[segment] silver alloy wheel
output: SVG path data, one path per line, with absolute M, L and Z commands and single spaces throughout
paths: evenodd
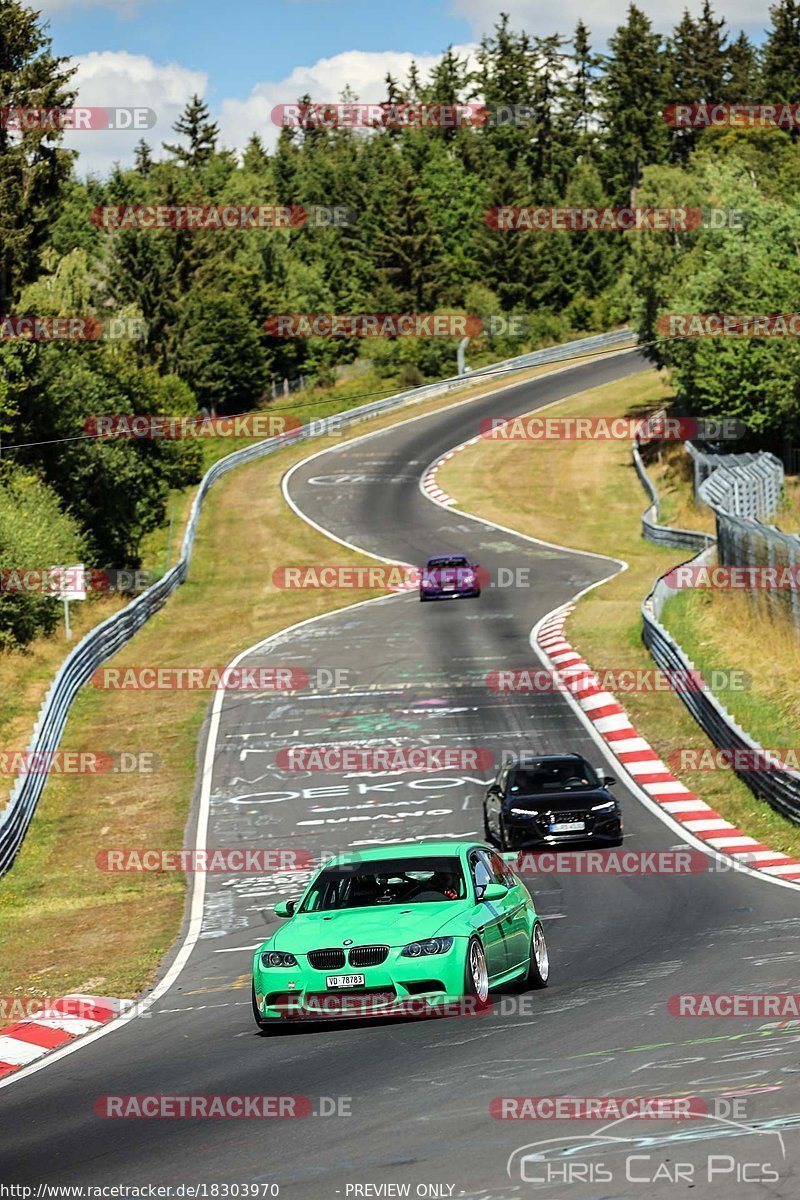
M 474 993 L 483 1004 L 488 998 L 488 972 L 484 952 L 479 942 L 475 940 L 471 945 L 469 951 L 469 968 L 470 976 L 474 989 Z
M 542 926 L 537 922 L 534 928 L 533 937 L 533 951 L 536 964 L 539 974 L 543 982 L 547 981 L 549 974 L 549 955 Z

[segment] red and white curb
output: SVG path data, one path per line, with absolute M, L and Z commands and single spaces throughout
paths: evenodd
M 70 1042 L 98 1028 L 119 1015 L 122 1005 L 131 1003 L 116 998 L 71 994 L 51 1003 L 40 1012 L 36 1012 L 16 1023 L 0 1030 L 0 1080 Z
M 638 734 L 625 711 L 613 694 L 602 688 L 589 666 L 564 636 L 564 624 L 575 605 L 567 604 L 556 610 L 547 617 L 538 630 L 537 643 L 551 665 L 563 678 L 563 685 L 571 694 L 613 754 L 644 792 L 687 830 L 718 852 L 729 855 L 750 868 L 783 880 L 800 882 L 800 861 L 780 852 L 776 852 L 740 831 L 678 780 L 645 739 Z
M 445 507 L 452 507 L 458 502 L 451 496 L 439 487 L 436 478 L 438 470 L 457 453 L 481 441 L 481 435 L 472 438 L 449 451 L 429 466 L 424 473 L 421 480 L 421 488 L 429 497 Z

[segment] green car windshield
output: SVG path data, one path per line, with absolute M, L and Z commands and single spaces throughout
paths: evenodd
M 304 912 L 333 911 L 382 905 L 421 903 L 444 903 L 465 898 L 467 893 L 462 867 L 458 857 L 413 857 L 379 860 L 336 866 L 323 870 L 315 880 L 299 911 Z

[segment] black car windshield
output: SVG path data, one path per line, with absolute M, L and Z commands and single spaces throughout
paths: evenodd
M 559 791 L 574 791 L 595 789 L 601 786 L 597 774 L 589 764 L 581 760 L 566 758 L 527 762 L 525 765 L 513 767 L 509 775 L 508 794 L 514 796 L 526 796 Z
M 299 911 L 304 912 L 332 911 L 381 905 L 420 903 L 442 903 L 466 898 L 466 887 L 460 860 L 456 857 L 430 857 L 426 856 L 379 860 L 331 867 L 323 870 L 314 882 Z
M 427 565 L 429 569 L 440 568 L 461 568 L 470 566 L 468 561 L 465 557 L 453 557 L 449 558 L 441 558 L 429 560 Z

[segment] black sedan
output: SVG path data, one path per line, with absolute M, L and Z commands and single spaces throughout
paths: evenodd
M 586 842 L 618 846 L 622 844 L 622 817 L 619 805 L 609 790 L 616 780 L 598 773 L 580 754 L 525 756 L 503 766 L 484 797 L 484 831 L 487 838 L 504 850 L 533 846 L 545 846 Z

